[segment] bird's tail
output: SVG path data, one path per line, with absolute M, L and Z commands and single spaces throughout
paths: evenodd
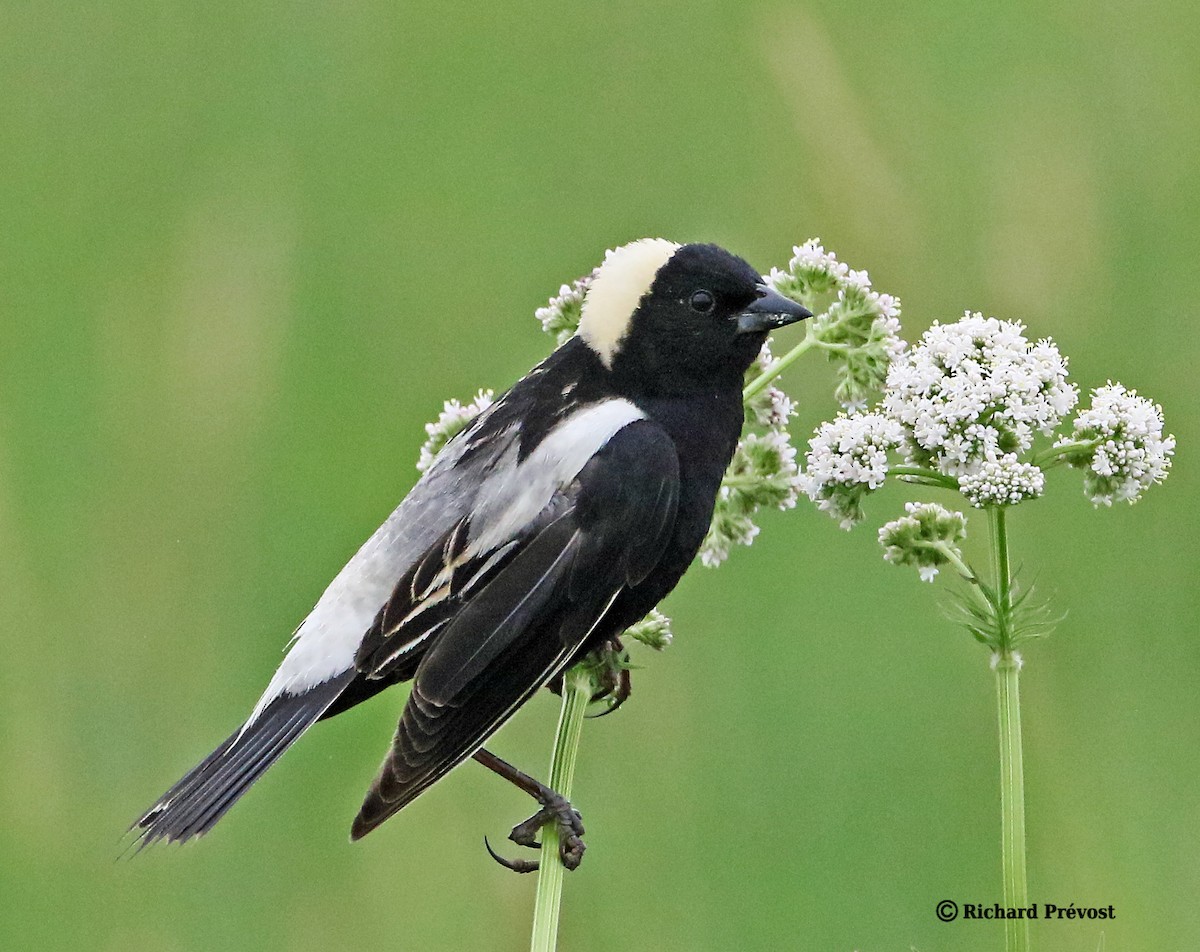
M 137 833 L 140 848 L 160 840 L 183 842 L 206 833 L 303 732 L 319 718 L 353 679 L 355 672 L 350 670 L 318 685 L 300 695 L 283 694 L 275 698 L 250 722 L 234 733 L 184 776 L 129 828 Z

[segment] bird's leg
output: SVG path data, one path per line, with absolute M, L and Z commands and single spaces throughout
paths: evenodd
M 474 755 L 474 759 L 534 798 L 542 806 L 538 812 L 513 828 L 509 838 L 518 845 L 534 848 L 540 847 L 537 837 L 543 826 L 552 822 L 557 824 L 560 858 L 565 869 L 573 870 L 579 866 L 585 847 L 581 838 L 584 832 L 580 815 L 565 797 L 481 747 Z M 538 868 L 538 861 L 518 860 L 510 861 L 498 856 L 488 844 L 488 851 L 501 864 L 517 872 L 531 872 Z

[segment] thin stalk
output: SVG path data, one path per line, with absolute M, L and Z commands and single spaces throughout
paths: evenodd
M 1023 766 L 1019 693 L 1020 658 L 1014 652 L 998 656 L 995 668 L 996 672 L 999 724 L 1001 779 L 1003 905 L 1008 908 L 1029 906 L 1026 868 Z M 1028 919 L 1005 919 L 1006 952 L 1028 952 L 1030 945 Z
M 945 556 L 948 561 L 965 580 L 973 584 L 976 582 L 976 576 L 974 571 L 963 561 L 954 547 L 944 542 L 938 542 L 935 547 Z
M 562 704 L 555 739 L 548 785 L 569 800 L 586 708 L 595 690 L 592 674 L 582 665 L 576 665 L 567 672 L 563 679 Z M 559 837 L 555 824 L 549 824 L 542 829 L 542 842 L 536 892 L 531 943 L 531 952 L 553 952 L 556 948 L 564 869 L 559 856 Z
M 1000 649 L 1003 654 L 1013 650 L 1011 626 L 1012 584 L 1007 527 L 1007 512 L 1005 507 L 999 506 L 989 509 L 993 552 L 993 566 L 996 577 L 996 588 L 1000 601 L 999 609 L 1003 628 L 1001 635 Z
M 1089 452 L 1095 449 L 1100 440 L 1094 439 L 1085 441 L 1079 441 L 1051 447 L 1036 455 L 1032 460 L 1033 465 L 1043 468 L 1061 463 L 1066 455 L 1076 452 Z
M 746 401 L 761 392 L 765 388 L 788 367 L 807 351 L 820 343 L 815 334 L 810 329 L 805 338 L 798 344 L 782 356 L 774 360 L 767 369 L 744 388 L 743 397 Z
M 889 475 L 918 479 L 926 484 L 949 489 L 957 491 L 960 487 L 957 478 L 923 467 L 908 465 L 897 465 L 888 467 Z
M 1000 626 L 1000 643 L 994 661 L 997 689 L 1001 785 L 1002 851 L 1002 871 L 1004 907 L 1028 907 L 1023 761 L 1019 691 L 1020 655 L 1014 650 L 1012 624 L 1012 582 L 1005 508 L 990 509 L 995 576 Z M 1030 946 L 1028 921 L 1024 919 L 1005 919 L 1006 952 L 1028 952 Z

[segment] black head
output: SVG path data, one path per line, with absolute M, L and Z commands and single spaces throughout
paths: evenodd
M 678 245 L 658 239 L 644 239 L 611 252 L 597 273 L 585 299 L 579 333 L 616 377 L 633 389 L 673 393 L 737 385 L 759 352 L 769 330 L 811 316 L 807 310 L 765 286 L 759 273 L 744 260 L 713 244 Z

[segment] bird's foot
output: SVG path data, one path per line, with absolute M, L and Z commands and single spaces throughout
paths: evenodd
M 580 815 L 566 798 L 546 785 L 541 783 L 485 749 L 481 748 L 472 756 L 480 763 L 512 783 L 535 799 L 540 805 L 538 812 L 512 829 L 509 838 L 516 844 L 532 848 L 541 848 L 537 836 L 543 828 L 553 822 L 558 835 L 560 860 L 566 869 L 573 870 L 580 865 L 585 846 L 581 838 L 584 830 Z M 530 860 L 507 860 L 496 853 L 485 838 L 485 844 L 490 855 L 503 866 L 519 873 L 531 872 L 538 869 L 538 862 Z
M 592 701 L 602 701 L 607 702 L 605 708 L 597 713 L 585 716 L 593 719 L 605 716 L 612 713 L 622 706 L 632 694 L 631 675 L 628 667 L 622 667 L 615 670 L 608 669 L 609 678 L 601 683 L 601 690 L 593 697 Z
M 508 838 L 518 845 L 534 848 L 541 848 L 537 838 L 542 829 L 551 823 L 555 825 L 558 836 L 560 858 L 564 867 L 572 871 L 580 865 L 585 848 L 582 836 L 585 832 L 579 812 L 561 795 L 548 791 L 548 795 L 542 802 L 542 808 L 535 814 L 512 829 Z
M 619 638 L 614 637 L 603 642 L 589 654 L 587 662 L 591 668 L 597 687 L 591 699 L 592 702 L 606 701 L 606 707 L 598 713 L 587 716 L 591 718 L 603 717 L 617 710 L 630 696 L 632 692 L 629 655 Z
M 574 870 L 580 865 L 586 846 L 582 839 L 584 829 L 579 812 L 572 807 L 569 801 L 548 789 L 544 798 L 538 798 L 543 805 L 539 811 L 512 829 L 509 839 L 518 845 L 533 849 L 540 849 L 539 833 L 547 826 L 554 823 L 558 837 L 560 861 L 566 870 Z M 510 860 L 497 854 L 485 839 L 485 845 L 492 858 L 505 867 L 519 873 L 535 872 L 541 864 L 536 860 L 515 859 Z

